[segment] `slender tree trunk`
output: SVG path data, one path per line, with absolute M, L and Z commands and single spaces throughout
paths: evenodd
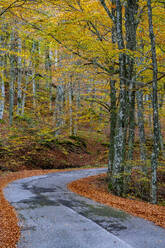
M 49 47 L 46 47 L 45 56 L 45 65 L 46 75 L 47 73 L 46 78 L 46 89 L 48 90 L 49 96 L 49 108 L 51 112 L 52 108 L 52 56 L 51 51 Z
M 19 115 L 21 115 L 22 105 L 22 59 L 20 55 L 18 55 L 17 62 L 17 73 L 18 71 L 17 76 L 17 115 L 21 116 Z M 22 49 L 22 42 L 20 38 L 18 38 L 18 53 L 21 53 Z
M 131 97 L 130 103 L 132 103 L 129 109 L 130 110 L 129 113 L 129 130 L 128 145 L 128 160 L 133 160 L 134 145 L 135 131 L 135 92 L 134 92 Z
M 160 149 L 162 153 L 162 156 L 165 157 L 165 153 L 164 146 L 163 137 L 161 131 L 161 124 L 159 119 L 159 139 L 160 145 Z
M 118 195 L 122 195 L 123 189 L 123 181 L 122 177 L 125 148 L 125 119 L 126 121 L 125 110 L 126 104 L 125 99 L 126 91 L 125 87 L 126 83 L 124 79 L 126 76 L 126 55 L 121 52 L 119 56 L 119 66 L 120 86 L 119 105 L 119 109 L 117 117 L 116 131 L 115 138 L 114 150 L 115 154 L 114 153 L 113 174 L 112 183 L 113 191 Z M 122 8 L 120 0 L 116 0 L 116 21 L 117 41 L 119 50 L 125 49 L 124 48 L 123 34 L 122 21 Z
M 4 67 L 5 63 L 4 62 L 4 58 L 5 58 L 3 53 L 1 51 L 0 56 L 0 68 L 1 72 L 0 77 L 0 120 L 4 119 L 3 118 L 4 111 L 5 105 L 5 90 L 4 75 Z M 0 44 L 3 48 L 4 46 L 3 42 L 4 44 L 3 38 L 4 37 L 0 36 Z
M 149 113 L 148 120 L 150 132 L 150 137 L 152 138 L 153 125 L 152 114 L 152 102 L 151 104 L 152 99 L 151 95 L 147 95 L 147 99 L 149 100 L 149 105 L 148 103 L 149 109 Z
M 152 174 L 151 193 L 151 199 L 152 203 L 156 204 L 157 202 L 157 168 L 158 164 L 159 146 L 159 123 L 158 108 L 157 89 L 157 59 L 156 52 L 155 37 L 153 29 L 152 17 L 152 13 L 151 0 L 147 0 L 148 12 L 149 32 L 150 39 L 151 43 L 152 61 L 153 69 L 153 81 L 152 86 L 153 92 L 152 97 L 153 117 L 153 129 L 154 135 L 153 140 L 154 138 L 153 150 L 151 163 L 152 169 Z
M 49 93 L 50 103 L 49 108 L 51 112 L 52 110 L 52 103 L 53 105 L 52 100 L 53 87 L 52 84 L 52 63 L 53 59 L 52 56 L 52 52 L 53 51 L 49 50 L 49 56 L 50 60 L 49 67 Z
M 69 99 L 69 116 L 70 130 L 70 135 L 74 135 L 75 134 L 74 131 L 74 125 L 73 110 L 73 91 L 72 78 L 69 84 L 69 93 L 68 91 Z
M 9 92 L 9 122 L 11 126 L 13 122 L 14 101 L 14 89 L 15 73 L 15 56 L 11 54 L 10 57 L 10 75 Z M 15 43 L 14 30 L 12 30 L 10 39 L 10 43 L 11 51 L 14 51 L 15 49 Z
M 25 82 L 24 90 L 22 100 L 22 105 L 21 114 L 23 117 L 25 110 L 25 106 L 26 98 L 26 94 L 27 88 L 29 77 L 30 76 L 26 75 Z
M 116 103 L 117 105 L 116 92 L 116 86 L 115 88 L 116 81 L 114 80 L 110 80 L 110 99 L 111 103 L 110 122 L 110 142 L 109 149 L 108 168 L 108 172 L 109 184 L 111 184 L 112 173 L 113 171 L 113 166 L 115 150 L 114 151 L 115 137 L 116 124 L 117 116 L 117 108 Z M 116 23 L 113 23 L 112 26 L 112 43 L 114 46 L 117 41 L 117 37 Z M 115 2 L 115 0 L 111 0 L 113 6 L 111 9 L 112 14 L 115 20 L 116 16 L 116 8 L 114 8 Z M 115 50 L 115 45 L 114 48 Z
M 76 112 L 75 123 L 75 128 L 74 126 L 75 132 L 74 130 L 76 136 L 78 132 L 78 121 L 79 117 L 80 105 L 81 107 L 80 103 L 81 99 L 80 94 L 80 82 L 78 78 L 77 82 L 78 80 L 77 84 L 77 88 L 75 92 L 76 96 L 75 94 L 76 106 L 75 104 L 76 108 Z
M 138 90 L 136 94 L 137 104 L 138 110 L 137 108 L 138 120 L 138 125 L 140 141 L 140 156 L 141 160 L 145 162 L 146 160 L 146 149 L 145 142 L 146 144 L 145 137 L 144 120 L 143 111 L 144 113 L 143 98 L 143 92 L 142 90 Z
M 110 143 L 109 152 L 108 169 L 109 178 L 111 181 L 111 177 L 113 168 L 114 154 L 114 147 L 115 137 L 116 121 L 117 116 L 116 111 L 117 111 L 116 102 L 116 95 L 115 80 L 110 80 L 110 94 L 111 104 L 110 121 Z
M 33 99 L 33 108 L 36 109 L 36 84 L 35 71 L 33 71 L 33 76 L 32 85 Z
M 55 133 L 60 134 L 60 130 L 62 127 L 64 123 L 63 117 L 63 113 L 64 97 L 64 91 L 62 83 L 60 86 L 60 80 L 59 83 L 58 81 L 59 85 L 57 85 L 56 96 L 56 101 L 55 105 L 56 111 L 55 110 L 56 114 L 56 128 L 59 130 Z
M 64 90 L 63 79 L 59 77 L 57 81 L 56 90 L 55 108 L 54 113 L 54 119 L 56 126 L 57 130 L 56 133 L 57 135 L 60 134 L 62 126 L 64 125 Z M 58 63 L 58 52 L 56 48 L 55 53 L 55 65 L 56 67 L 61 66 L 63 66 Z
M 0 120 L 4 119 L 3 118 L 4 111 L 5 105 L 5 88 L 4 79 L 3 75 L 1 76 L 0 77 L 0 87 L 1 91 L 0 98 Z
M 30 71 L 32 64 L 31 60 L 28 67 L 27 65 L 27 69 L 26 66 L 26 60 L 24 63 L 24 68 L 26 72 L 25 75 L 25 83 L 23 91 L 22 102 L 22 106 L 21 115 L 24 115 L 25 105 L 26 101 L 27 89 L 29 81 L 30 75 L 29 71 Z
M 39 85 L 38 80 L 36 76 L 39 64 L 39 43 L 37 41 L 33 41 L 32 48 L 32 53 L 33 69 L 33 77 L 32 84 L 33 100 L 33 108 L 36 109 L 36 100 L 37 92 Z

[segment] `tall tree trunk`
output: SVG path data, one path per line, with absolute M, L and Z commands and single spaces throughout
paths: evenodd
M 28 85 L 29 82 L 30 74 L 29 70 L 30 72 L 32 64 L 31 60 L 29 63 L 29 66 L 26 67 L 26 60 L 24 63 L 25 77 L 25 84 L 23 90 L 22 102 L 22 106 L 21 115 L 24 115 L 25 108 L 26 98 L 27 92 L 26 94 Z
M 80 80 L 79 78 L 75 81 L 77 81 L 77 87 L 75 93 L 76 94 L 75 97 L 76 105 L 75 103 L 76 109 L 75 126 L 74 129 L 75 131 L 74 130 L 75 134 L 76 136 L 78 132 L 78 121 L 79 117 L 80 105 L 81 107 L 80 103 L 81 99 L 80 92 Z
M 5 105 L 5 91 L 4 76 L 2 71 L 2 75 L 0 77 L 0 91 L 1 89 L 0 98 L 0 120 L 4 119 L 3 118 L 4 111 Z M 1 65 L 1 61 L 0 63 Z
M 119 55 L 119 66 L 120 86 L 119 105 L 119 109 L 117 117 L 116 131 L 114 149 L 115 154 L 114 155 L 113 170 L 113 174 L 112 183 L 113 191 L 118 195 L 122 195 L 123 191 L 123 183 L 122 178 L 123 166 L 125 150 L 125 118 L 126 120 L 125 111 L 126 102 L 125 101 L 126 89 L 125 87 L 126 83 L 124 79 L 126 76 L 126 55 L 121 52 Z M 122 22 L 122 8 L 120 0 L 116 0 L 116 25 L 117 37 L 118 49 L 120 50 L 124 49 L 123 33 Z
M 138 90 L 136 94 L 137 104 L 137 106 L 138 110 L 137 108 L 138 120 L 138 125 L 140 141 L 140 156 L 141 160 L 145 162 L 146 160 L 146 149 L 145 142 L 146 144 L 145 137 L 144 120 L 143 111 L 144 113 L 143 98 L 143 92 L 142 90 Z
M 163 157 L 165 157 L 165 153 L 164 146 L 163 137 L 161 131 L 161 124 L 159 119 L 159 137 L 160 149 Z
M 4 119 L 3 118 L 4 111 L 5 105 L 5 90 L 4 75 L 4 67 L 5 63 L 4 62 L 4 57 L 5 59 L 3 52 L 1 52 L 0 55 L 0 72 L 1 70 L 0 77 L 0 120 Z M 3 36 L 0 36 L 0 44 L 2 47 L 2 48 L 4 47 L 4 43 Z
M 111 104 L 110 121 L 110 140 L 109 153 L 108 168 L 109 180 L 111 180 L 112 170 L 113 170 L 114 154 L 114 145 L 115 139 L 116 121 L 117 116 L 116 111 L 117 111 L 116 100 L 116 95 L 115 80 L 110 80 L 110 96 Z
M 9 92 L 9 122 L 11 126 L 13 122 L 14 101 L 14 89 L 15 73 L 15 56 L 11 54 L 10 57 L 10 75 Z M 14 30 L 11 31 L 10 40 L 10 47 L 11 51 L 14 51 L 15 49 L 15 43 Z
M 55 115 L 56 125 L 57 130 L 56 134 L 60 134 L 61 131 L 60 130 L 62 127 L 64 123 L 63 117 L 63 113 L 64 99 L 64 89 L 61 81 L 59 79 L 58 84 L 56 88 L 56 96 L 55 109 L 56 117 Z
M 69 121 L 70 131 L 70 135 L 75 135 L 74 130 L 74 124 L 73 109 L 73 89 L 72 78 L 71 76 L 71 81 L 69 83 L 69 89 L 68 93 L 69 99 Z
M 111 79 L 110 82 L 110 99 L 111 103 L 110 122 L 110 140 L 109 151 L 108 166 L 108 170 L 109 184 L 111 184 L 111 180 L 113 169 L 114 156 L 115 150 L 114 152 L 115 136 L 116 125 L 117 115 L 117 110 L 116 88 L 115 83 L 116 85 L 116 81 Z M 115 21 L 112 25 L 112 43 L 114 46 L 117 41 L 117 36 L 116 38 L 117 32 L 116 27 L 116 23 Z M 112 6 L 111 10 L 112 14 L 115 20 L 116 16 L 116 8 L 114 8 L 115 2 L 115 0 L 111 0 L 113 8 Z M 115 50 L 115 45 L 114 48 Z
M 126 55 L 121 52 L 119 55 L 119 67 L 120 85 L 119 106 L 119 110 L 117 118 L 116 132 L 115 141 L 115 151 L 113 167 L 113 188 L 117 195 L 122 195 L 123 191 L 123 171 L 124 169 L 123 164 L 124 164 L 126 148 L 127 124 L 129 124 L 129 159 L 133 158 L 134 133 L 135 125 L 134 117 L 135 99 L 135 88 L 134 83 L 132 80 L 134 71 L 133 66 L 134 68 L 134 60 L 130 56 Z M 126 48 L 133 51 L 136 49 L 136 32 L 137 26 L 136 17 L 138 7 L 137 0 L 127 0 L 127 3 L 125 7 L 125 18 L 126 40 Z M 118 48 L 120 50 L 125 49 L 123 37 L 122 16 L 122 6 L 120 0 L 116 0 L 116 27 Z M 129 111 L 130 114 L 128 114 L 128 109 Z
M 32 53 L 33 69 L 33 77 L 32 84 L 33 100 L 33 107 L 35 110 L 36 106 L 36 102 L 37 92 L 39 85 L 38 80 L 36 76 L 37 72 L 38 73 L 37 69 L 38 71 L 39 61 L 39 43 L 37 41 L 33 41 L 32 48 Z
M 57 129 L 56 133 L 57 135 L 61 133 L 61 129 L 64 124 L 64 94 L 64 90 L 63 79 L 59 77 L 57 81 L 56 90 L 55 108 L 54 113 L 54 121 Z M 58 51 L 56 48 L 55 53 L 55 67 L 61 66 L 63 66 L 58 63 Z
M 127 77 L 128 81 L 127 86 L 129 90 L 128 95 L 128 100 L 125 101 L 128 102 L 128 119 L 129 119 L 128 123 L 129 127 L 128 148 L 128 160 L 133 160 L 134 141 L 135 131 L 135 84 L 133 80 L 132 81 L 134 74 L 134 59 L 128 55 L 126 56 L 127 68 Z M 137 0 L 127 0 L 127 3 L 125 7 L 125 18 L 126 38 L 126 48 L 132 51 L 136 51 L 136 36 L 137 22 L 136 17 L 138 9 Z
M 20 54 L 22 51 L 22 42 L 20 38 L 18 38 L 18 45 L 17 43 L 18 48 L 18 52 L 19 54 L 17 58 L 17 115 L 21 116 L 19 115 L 21 115 L 22 105 L 22 59 Z
M 152 103 L 152 99 L 151 95 L 146 95 L 147 101 L 149 101 L 148 108 L 149 106 L 149 111 L 148 122 L 149 126 L 150 136 L 152 138 L 153 125 L 152 114 L 152 105 L 151 101 Z
M 47 73 L 46 78 L 46 89 L 48 90 L 49 96 L 49 108 L 51 112 L 52 108 L 52 55 L 51 51 L 49 47 L 46 47 L 45 54 L 45 65 L 46 75 Z
M 153 150 L 151 163 L 152 169 L 152 174 L 151 193 L 151 199 L 152 203 L 156 204 L 157 202 L 157 168 L 158 164 L 159 146 L 159 123 L 158 108 L 157 89 L 157 59 L 156 52 L 155 37 L 153 29 L 152 17 L 152 13 L 151 0 L 147 0 L 148 14 L 149 29 L 149 33 L 151 44 L 152 59 L 153 71 L 153 79 L 152 88 L 153 92 L 152 97 L 153 117 L 153 129 L 154 135 L 153 140 L 154 138 Z

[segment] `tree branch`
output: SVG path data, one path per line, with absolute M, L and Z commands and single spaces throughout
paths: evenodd
M 15 4 L 20 2 L 20 0 L 16 0 L 10 4 L 8 7 L 3 10 L 2 10 L 2 12 L 0 13 L 0 17 L 10 9 L 14 7 L 19 7 L 22 6 L 26 2 L 26 0 L 23 0 L 21 1 L 22 3 L 19 4 L 19 5 L 15 6 Z M 23 2 L 22 1 L 23 1 Z
M 116 21 L 115 17 L 113 15 L 110 11 L 105 2 L 105 0 L 99 0 L 101 4 L 110 18 L 110 20 L 111 18 L 114 23 L 116 22 Z

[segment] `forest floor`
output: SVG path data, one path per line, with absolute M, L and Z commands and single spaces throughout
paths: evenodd
M 92 134 L 89 132 L 81 132 L 79 136 L 62 136 L 57 138 L 52 135 L 46 133 L 42 135 L 38 134 L 32 135 L 29 132 L 20 134 L 20 130 L 17 135 L 17 133 L 13 131 L 13 132 L 7 134 L 3 133 L 2 146 L 0 143 L 0 172 L 10 171 L 14 172 L 22 170 L 44 169 L 56 169 L 79 168 L 87 165 L 96 167 L 107 163 L 108 145 L 105 136 L 96 133 Z

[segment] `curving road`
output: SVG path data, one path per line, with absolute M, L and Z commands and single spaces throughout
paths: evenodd
M 159 227 L 148 221 L 135 217 L 129 215 L 123 212 L 103 205 L 86 198 L 77 195 L 71 192 L 67 188 L 67 184 L 72 181 L 80 178 L 105 172 L 107 169 L 89 169 L 75 171 L 54 173 L 42 176 L 37 176 L 15 181 L 7 186 L 4 190 L 5 197 L 15 208 L 19 217 L 21 229 L 21 238 L 17 246 L 19 248 L 165 248 L 165 229 Z

